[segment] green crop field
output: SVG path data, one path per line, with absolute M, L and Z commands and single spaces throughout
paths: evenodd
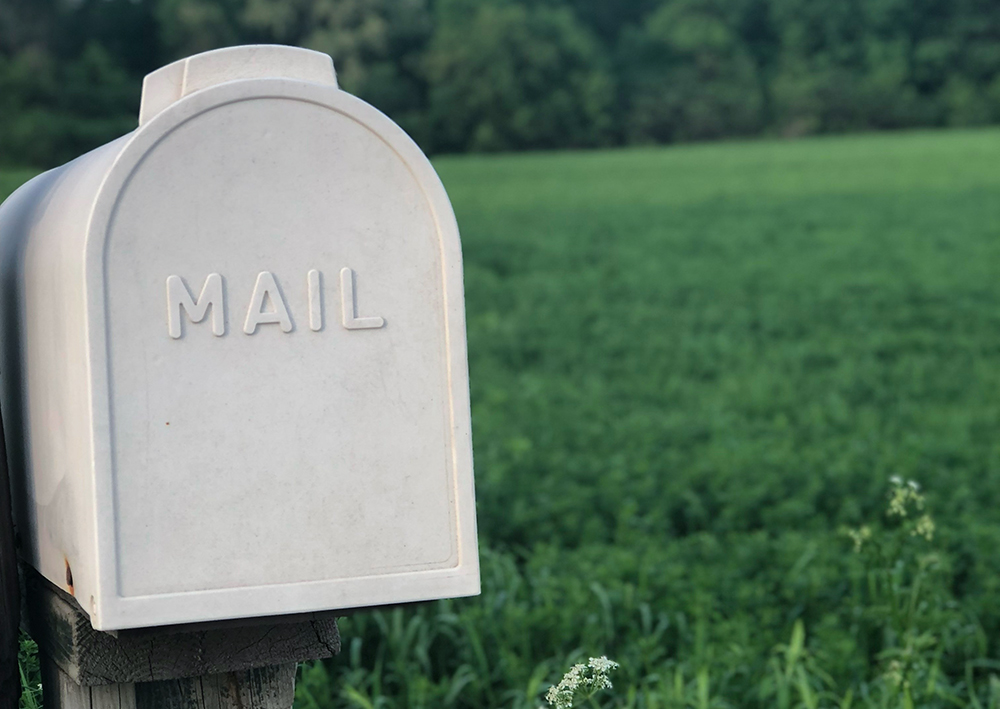
M 484 592 L 476 598 L 356 615 L 343 621 L 344 650 L 337 660 L 303 667 L 296 697 L 300 707 L 535 707 L 573 661 L 603 653 L 621 663 L 603 707 L 1000 707 L 1000 131 L 985 130 L 708 145 L 602 152 L 442 158 L 434 161 L 452 198 L 463 234 L 477 484 Z M 906 519 L 886 515 L 892 476 L 919 481 L 927 509 L 911 497 Z M 0 175 L 0 190 L 13 188 L 26 174 Z M 912 534 L 926 513 L 937 528 Z

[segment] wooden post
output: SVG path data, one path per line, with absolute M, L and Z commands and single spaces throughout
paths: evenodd
M 23 566 L 26 627 L 39 645 L 45 709 L 291 709 L 297 661 L 330 657 L 340 651 L 340 640 L 336 619 L 330 612 L 119 631 L 113 634 L 95 631 L 74 599 L 29 568 Z
M 0 709 L 18 709 L 21 691 L 18 663 L 20 607 L 18 571 L 7 460 L 2 424 L 0 417 Z
M 296 663 L 289 663 L 242 671 L 139 683 L 121 683 L 89 686 L 77 684 L 52 661 L 45 659 L 43 663 L 43 700 L 45 709 L 289 709 L 293 704 Z

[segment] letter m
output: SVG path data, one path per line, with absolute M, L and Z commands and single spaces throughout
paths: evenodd
M 195 324 L 205 319 L 209 306 L 212 306 L 212 331 L 215 336 L 221 336 L 225 333 L 224 310 L 224 295 L 222 277 L 217 273 L 211 273 L 207 278 L 196 303 L 182 278 L 174 274 L 167 278 L 168 330 L 171 337 L 176 339 L 182 337 L 181 309 L 186 310 L 189 318 Z

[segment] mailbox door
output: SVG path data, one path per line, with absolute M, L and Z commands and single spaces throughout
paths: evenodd
M 377 110 L 335 88 L 286 79 L 236 81 L 201 90 L 171 105 L 137 130 L 97 197 L 87 248 L 87 290 L 95 417 L 96 492 L 102 581 L 96 625 L 111 628 L 401 602 L 478 592 L 461 261 L 457 228 L 446 195 L 429 162 L 403 132 Z

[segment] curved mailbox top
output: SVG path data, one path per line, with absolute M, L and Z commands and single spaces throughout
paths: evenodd
M 285 78 L 338 87 L 332 59 L 327 54 L 294 47 L 275 45 L 251 45 L 231 47 L 207 52 L 176 61 L 149 74 L 144 78 L 139 118 L 140 126 L 172 104 L 193 92 L 229 81 L 268 78 Z
M 457 227 L 443 187 L 421 151 L 393 122 L 367 104 L 339 90 L 328 56 L 292 48 L 240 47 L 193 57 L 150 74 L 144 85 L 142 125 L 133 133 L 29 182 L 0 209 L 0 242 L 7 304 L 0 325 L 6 343 L 3 398 L 11 462 L 30 561 L 47 577 L 76 595 L 96 627 L 106 629 L 375 605 L 478 593 L 479 585 L 473 491 L 461 256 Z

